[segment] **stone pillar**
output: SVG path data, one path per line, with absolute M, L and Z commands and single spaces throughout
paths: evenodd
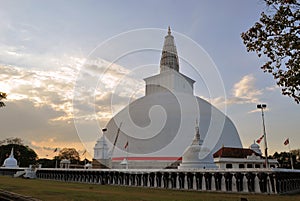
M 154 176 L 155 178 L 155 175 L 152 171 L 149 175 L 149 179 L 150 187 L 154 187 L 155 181 L 153 180 L 155 180 Z
M 254 192 L 256 193 L 260 193 L 259 179 L 258 178 L 257 174 L 255 174 L 254 181 Z
M 132 178 L 131 172 L 129 172 L 128 175 L 128 186 L 131 186 L 132 184 L 132 180 L 131 182 Z
M 161 177 L 161 187 L 164 188 L 165 188 L 164 175 L 163 171 Z
M 201 188 L 203 191 L 207 190 L 206 185 L 206 177 L 205 179 L 204 175 L 200 176 L 202 177 L 202 181 L 201 184 L 202 188 Z
M 244 179 L 243 178 L 244 175 L 242 173 L 238 172 L 237 173 L 236 172 L 234 176 L 236 180 L 236 187 L 238 192 L 244 191 L 243 186 L 244 188 L 243 183 Z
M 274 174 L 270 173 L 272 174 L 268 174 L 269 182 L 269 191 L 270 189 L 269 193 L 274 194 L 276 194 L 275 181 L 274 176 L 275 178 Z M 295 191 L 297 187 L 295 185 Z M 295 180 L 297 179 L 293 180 L 296 182 Z
M 269 173 L 268 176 L 269 180 L 268 178 L 269 182 L 269 187 L 270 185 L 269 190 L 270 190 L 269 193 L 275 194 L 276 193 L 275 184 L 275 178 L 274 180 L 275 177 L 273 173 Z
M 192 175 L 192 181 L 193 179 L 192 186 L 193 191 L 194 190 L 198 189 L 196 187 L 196 178 L 195 173 L 191 173 Z
M 221 180 L 221 191 L 226 191 L 225 180 L 225 175 L 224 174 L 220 174 L 222 175 Z
M 157 186 L 155 186 L 161 188 L 162 186 L 162 180 L 161 182 L 162 178 L 162 173 L 160 172 L 156 172 L 156 182 Z
M 211 189 L 212 191 L 216 191 L 216 182 L 215 184 L 216 180 L 214 176 L 215 175 L 212 175 L 211 178 Z
M 234 175 L 232 178 L 232 192 L 237 192 L 236 179 L 236 178 Z
M 187 172 L 189 173 L 185 173 L 185 180 L 186 186 L 185 184 L 185 189 L 194 189 L 193 186 L 194 188 L 193 184 L 193 180 L 194 180 L 193 176 L 194 176 L 192 172 Z
M 246 174 L 243 174 L 243 192 L 249 192 L 248 187 L 248 177 L 247 179 Z
M 175 183 L 175 187 L 176 189 L 180 189 L 180 185 L 179 181 L 180 177 L 179 179 L 179 173 L 176 173 L 173 175 L 177 178 L 174 179 Z
M 172 179 L 171 174 L 169 174 L 168 179 L 168 188 L 172 188 Z
M 187 175 L 186 172 L 183 172 L 183 179 L 182 177 L 183 181 L 183 187 L 182 185 L 183 189 L 187 189 L 188 189 Z
M 158 181 L 158 176 L 156 171 L 154 176 L 155 180 L 155 186 L 157 189 L 159 185 L 157 179 Z
M 202 190 L 202 174 L 198 172 L 194 173 L 194 179 L 195 189 L 198 190 Z
M 260 192 L 264 193 L 268 191 L 267 188 L 268 190 L 268 185 L 267 187 L 268 183 L 267 174 L 265 172 L 262 172 L 258 173 L 259 182 L 260 186 Z
M 148 186 L 148 173 L 144 173 L 143 176 L 143 186 Z

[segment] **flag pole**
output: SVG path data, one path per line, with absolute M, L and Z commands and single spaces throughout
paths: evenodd
M 58 161 L 57 160 L 58 156 L 55 156 L 55 169 L 56 169 L 58 165 Z M 54 151 L 54 153 L 58 151 L 58 148 L 55 148 Z
M 127 161 L 126 165 L 126 169 L 128 169 L 128 161 L 129 163 L 128 159 L 128 155 L 129 143 L 127 138 L 127 143 L 126 152 L 127 150 L 126 157 L 126 161 Z
M 269 168 L 268 157 L 268 153 L 267 149 L 268 151 L 267 142 L 267 135 L 265 126 L 264 113 L 264 109 L 268 106 L 265 104 L 258 104 L 257 107 L 259 109 L 261 109 L 262 116 L 263 130 L 264 137 L 265 151 L 265 168 Z

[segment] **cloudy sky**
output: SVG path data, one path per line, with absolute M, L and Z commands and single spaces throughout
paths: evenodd
M 261 0 L 246 1 L 232 0 L 214 2 L 206 0 L 195 0 L 179 1 L 173 0 L 157 1 L 120 0 L 104 1 L 30 1 L 9 1 L 1 0 L 0 15 L 0 90 L 7 93 L 6 107 L 1 109 L 1 138 L 20 137 L 42 157 L 54 157 L 54 148 L 75 147 L 82 153 L 86 148 L 92 156 L 92 148 L 101 131 L 111 116 L 131 101 L 144 95 L 144 78 L 158 72 L 160 52 L 157 47 L 162 48 L 164 36 L 169 25 L 173 30 L 179 54 L 185 49 L 179 38 L 180 34 L 187 37 L 202 48 L 209 56 L 215 65 L 225 90 L 223 94 L 209 94 L 211 86 L 193 74 L 192 70 L 185 70 L 183 58 L 180 62 L 182 72 L 196 80 L 195 93 L 209 101 L 228 114 L 238 129 L 243 145 L 247 147 L 262 134 L 261 112 L 255 108 L 257 103 L 266 103 L 268 108 L 265 115 L 269 149 L 270 153 L 289 150 L 283 143 L 289 136 L 291 149 L 300 148 L 300 142 L 298 138 L 300 113 L 299 106 L 291 99 L 282 95 L 271 76 L 263 73 L 259 68 L 265 60 L 252 53 L 247 53 L 240 37 L 241 33 L 249 28 L 258 20 L 260 12 L 267 9 Z M 143 40 L 153 45 L 154 51 L 141 51 L 133 56 L 131 54 L 121 55 L 126 50 L 135 50 L 132 46 L 143 46 Z M 153 35 L 149 37 L 151 30 L 158 30 Z M 134 30 L 141 30 L 136 37 Z M 128 35 L 123 33 L 134 33 Z

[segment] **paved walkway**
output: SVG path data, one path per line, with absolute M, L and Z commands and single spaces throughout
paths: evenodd
M 41 200 L 34 198 L 30 196 L 21 195 L 16 193 L 11 192 L 3 190 L 4 189 L 0 189 L 0 200 L 3 201 L 41 201 Z

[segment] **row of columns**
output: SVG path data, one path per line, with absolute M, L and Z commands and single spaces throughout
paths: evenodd
M 7 176 L 14 176 L 12 175 L 17 174 L 15 173 L 19 171 L 23 171 L 26 169 L 20 168 L 0 168 L 0 175 Z
M 151 172 L 133 172 L 111 171 L 90 171 L 58 170 L 43 170 L 41 169 L 37 171 L 37 178 L 44 179 L 51 179 L 69 182 L 81 182 L 114 185 L 139 186 L 173 189 L 186 189 L 204 191 L 244 192 L 267 193 L 283 193 L 300 190 L 300 173 L 296 174 L 296 175 L 278 172 L 272 173 L 260 172 L 256 173 L 250 172 L 245 173 L 235 172 L 226 172 L 222 173 L 218 172 L 213 173 L 211 172 L 169 172 L 165 171 Z

